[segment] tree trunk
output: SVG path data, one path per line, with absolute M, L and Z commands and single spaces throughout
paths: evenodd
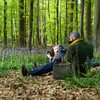
M 95 0 L 95 17 L 94 21 L 95 19 L 94 30 L 94 40 L 95 42 L 99 47 L 100 43 L 100 7 L 99 3 L 100 5 L 100 0 Z
M 0 28 L 0 43 L 2 43 L 1 31 L 1 25 Z
M 44 33 L 43 35 L 44 23 L 43 25 L 44 21 L 44 0 L 42 0 L 42 16 L 41 27 L 42 27 L 41 30 L 42 37 L 41 42 L 42 40 L 42 46 L 44 43 Z
M 17 30 L 16 23 L 16 18 L 14 18 L 14 25 L 15 33 L 15 37 L 16 45 L 18 45 L 17 36 L 17 32 L 16 28 Z
M 24 0 L 19 0 L 19 43 L 20 47 L 25 47 L 25 30 L 24 27 L 25 29 L 25 24 L 24 20 L 25 22 L 23 15 L 24 17 Z
M 65 34 L 64 43 L 66 43 L 67 33 L 67 0 L 66 1 L 66 25 Z
M 78 0 L 75 0 L 75 30 L 78 31 Z
M 59 0 L 59 19 L 60 31 L 60 44 L 62 44 L 62 40 L 61 29 L 61 0 Z
M 49 6 L 49 0 L 48 1 L 48 12 L 49 24 L 49 30 L 51 42 L 53 44 L 52 36 L 51 31 L 50 19 L 50 15 Z
M 69 32 L 70 34 L 73 30 L 73 16 L 74 4 L 73 2 L 75 1 L 73 0 L 71 2 L 71 10 L 70 21 Z
M 11 43 L 13 46 L 13 22 L 12 13 L 13 15 L 12 8 L 12 3 L 11 5 Z
M 26 9 L 27 4 L 26 6 L 26 0 L 25 1 L 25 16 L 24 21 L 25 25 L 24 26 L 24 33 L 25 31 L 24 35 L 24 39 L 25 47 L 27 46 L 26 37 L 26 14 L 27 12 L 26 11 L 27 7 Z
M 45 45 L 45 48 L 47 47 L 47 35 L 45 34 L 46 33 L 46 10 L 45 10 L 45 13 L 44 13 L 44 29 L 43 29 L 43 33 L 44 33 L 44 45 Z M 46 2 L 46 0 L 45 1 Z M 46 8 L 45 9 L 46 9 Z
M 6 27 L 7 24 L 7 11 L 6 13 L 7 7 L 7 2 L 8 1 L 4 0 L 4 45 L 7 45 L 7 28 L 6 30 L 7 26 Z
M 87 1 L 87 5 L 86 8 L 87 6 L 86 13 L 86 40 L 91 40 L 92 36 L 91 35 L 91 0 L 89 0 Z
M 37 26 L 36 31 L 37 29 L 36 39 L 37 47 L 39 44 L 39 0 L 37 0 Z
M 45 31 L 46 25 L 45 27 L 46 23 L 44 22 L 46 22 L 44 9 L 46 8 L 44 6 L 45 0 L 42 0 L 42 20 L 41 24 L 42 28 L 41 30 L 42 38 L 42 45 L 44 45 L 46 47 L 45 35 L 46 29 Z
M 56 37 L 55 39 L 56 28 L 55 27 L 56 23 L 55 12 L 56 12 L 55 9 L 55 5 L 56 1 L 54 0 L 54 30 L 53 37 L 54 35 L 53 42 L 55 44 L 56 39 L 55 41 Z
M 58 44 L 58 35 L 59 31 L 58 33 L 59 29 L 59 25 L 58 16 L 59 18 L 58 14 L 58 10 L 59 0 L 57 0 L 57 10 L 56 8 L 57 14 L 57 20 L 56 18 L 57 22 L 56 33 L 56 44 Z
M 28 36 L 29 34 L 28 39 L 28 46 L 29 50 L 32 50 L 31 39 L 32 41 L 32 34 L 33 22 L 33 4 L 34 0 L 30 0 L 30 15 L 29 28 L 29 32 Z
M 84 10 L 84 0 L 81 0 L 81 14 L 80 27 L 80 32 L 82 39 L 84 37 L 83 26 L 83 22 Z
M 15 37 L 14 35 L 15 44 L 18 45 L 18 40 L 17 33 L 17 29 L 16 18 L 17 18 L 16 14 L 17 10 L 17 6 L 15 6 L 16 11 L 15 9 L 14 14 L 14 18 L 13 19 L 14 25 L 14 29 Z M 14 1 L 13 0 L 13 2 L 14 2 Z
M 35 40 L 36 36 L 36 32 L 37 34 L 36 29 L 37 25 L 36 27 L 37 23 L 37 20 L 34 18 L 37 18 L 37 16 L 38 15 L 34 14 L 33 23 L 34 23 L 33 30 L 34 34 L 33 35 L 33 45 L 36 44 L 37 40 Z M 34 9 L 33 13 L 34 12 L 38 9 L 34 7 L 33 11 Z

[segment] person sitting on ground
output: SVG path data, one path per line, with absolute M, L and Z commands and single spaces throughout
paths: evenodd
M 78 72 L 86 73 L 88 68 L 89 70 L 91 66 L 94 67 L 99 66 L 100 64 L 98 63 L 92 62 L 93 54 L 93 47 L 92 43 L 89 42 L 84 40 L 84 39 L 80 37 L 80 33 L 76 31 L 74 31 L 70 33 L 69 37 L 70 39 L 69 44 L 65 58 L 65 60 L 66 58 L 68 62 L 73 63 L 77 72 L 80 71 Z
M 90 70 L 91 65 L 93 67 L 100 66 L 100 63 L 98 63 L 92 62 L 93 54 L 93 47 L 92 43 L 89 42 L 84 40 L 84 39 L 80 37 L 80 33 L 76 31 L 74 31 L 70 33 L 69 37 L 70 39 L 69 44 L 66 55 L 66 57 L 64 52 L 63 58 L 65 55 L 65 61 L 72 63 L 74 63 L 75 68 L 77 72 L 87 73 L 86 72 L 88 67 Z M 28 72 L 28 75 L 39 75 L 49 72 L 53 70 L 53 65 L 56 61 L 57 60 L 53 60 L 53 62 L 50 62 L 40 67 L 35 69 L 32 71 L 27 71 L 25 67 L 24 66 L 23 64 L 22 68 L 22 72 L 23 76 L 26 76 Z M 56 48 L 53 49 L 56 50 Z
M 42 66 L 35 68 L 36 62 L 34 65 L 34 70 L 30 71 L 27 71 L 27 68 L 26 70 L 25 65 L 22 65 L 22 72 L 23 76 L 32 75 L 39 75 L 47 73 L 53 71 L 53 64 L 59 62 L 64 62 L 64 57 L 66 53 L 67 49 L 65 49 L 61 46 L 63 45 L 56 45 L 53 47 L 54 53 L 55 54 L 53 58 L 50 54 L 51 53 L 47 53 L 47 55 L 50 59 L 50 62 L 49 62 Z

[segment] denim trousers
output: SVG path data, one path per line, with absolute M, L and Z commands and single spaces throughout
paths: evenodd
M 53 71 L 53 64 L 56 62 L 50 62 L 46 63 L 46 64 L 35 69 L 31 71 L 28 71 L 28 75 L 39 75 L 47 73 Z
M 39 75 L 47 73 L 53 71 L 53 64 L 56 62 L 50 62 L 46 63 L 46 64 L 35 69 L 31 71 L 28 71 L 28 75 Z M 94 68 L 98 66 L 100 66 L 100 63 L 92 62 L 91 63 L 91 67 L 95 67 Z
M 95 62 L 91 62 L 91 67 L 95 67 L 93 68 L 100 66 L 100 63 Z

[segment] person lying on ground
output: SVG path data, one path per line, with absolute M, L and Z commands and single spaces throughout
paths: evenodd
M 47 63 L 42 66 L 38 67 L 31 71 L 27 71 L 27 68 L 26 70 L 25 65 L 22 65 L 22 72 L 23 76 L 32 75 L 39 75 L 47 73 L 53 71 L 53 64 L 59 62 L 64 62 L 64 57 L 66 53 L 67 49 L 65 49 L 61 46 L 63 45 L 55 45 L 53 48 L 54 53 L 54 57 L 51 56 L 50 53 L 47 53 L 47 55 L 50 59 L 50 62 Z
M 47 57 L 49 57 L 49 60 L 48 60 L 42 63 L 41 66 L 48 62 L 49 61 L 49 62 L 53 60 L 54 54 L 54 50 L 52 49 L 49 51 L 48 49 L 47 53 Z M 33 62 L 33 69 L 37 68 L 36 62 Z
M 64 52 L 63 58 L 65 55 L 65 61 L 67 62 L 74 63 L 74 65 L 77 73 L 78 72 L 86 73 L 88 67 L 90 70 L 91 65 L 92 67 L 96 66 L 95 67 L 100 65 L 99 63 L 92 62 L 93 54 L 93 47 L 92 43 L 89 42 L 84 40 L 84 39 L 80 37 L 80 33 L 76 31 L 74 31 L 70 33 L 69 38 L 70 39 L 69 44 L 66 55 L 66 57 Z M 23 64 L 22 68 L 22 72 L 23 76 L 26 76 L 27 74 L 30 75 L 40 75 L 46 73 L 47 73 L 53 70 L 53 65 L 56 61 L 57 60 L 58 62 L 62 59 L 58 60 L 59 59 L 56 59 L 52 61 L 54 62 L 50 62 L 40 67 L 35 69 L 32 71 L 27 71 L 27 70 Z M 56 48 L 53 49 L 56 50 Z M 55 58 L 55 56 L 53 57 Z

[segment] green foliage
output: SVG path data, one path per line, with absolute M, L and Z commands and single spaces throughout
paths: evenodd
M 33 48 L 31 52 L 27 50 L 24 48 L 13 47 L 13 48 L 10 49 L 10 48 L 3 49 L 3 47 L 0 51 L 0 77 L 5 77 L 10 76 L 9 74 L 12 70 L 13 72 L 20 71 L 20 73 L 22 69 L 21 68 L 24 63 L 25 65 L 28 70 L 32 69 L 33 63 L 34 62 L 36 62 L 38 67 L 41 66 L 42 63 L 48 60 L 47 56 L 46 55 L 46 50 L 42 48 L 38 49 L 40 48 Z M 88 71 L 85 78 L 77 76 L 73 78 L 63 78 L 65 79 L 65 83 L 60 83 L 57 85 L 64 85 L 64 87 L 66 83 L 67 87 L 68 88 L 63 87 L 64 90 L 69 89 L 74 89 L 83 87 L 88 88 L 96 87 L 96 91 L 94 92 L 99 93 L 100 91 L 100 80 L 99 82 L 100 77 L 100 73 L 97 73 L 93 71 Z M 98 62 L 99 62 L 99 55 L 100 57 L 99 49 L 97 48 L 93 48 L 95 49 L 94 52 L 95 50 L 94 54 L 95 56 L 93 60 L 93 61 Z M 33 79 L 25 77 L 27 78 L 23 79 L 19 77 L 17 77 L 17 80 L 21 83 L 17 84 L 19 85 L 23 82 L 24 82 L 28 81 L 33 80 Z M 40 83 L 37 83 L 33 81 L 32 81 L 33 83 L 38 84 Z M 66 47 L 69 45 L 64 45 L 64 47 Z M 11 84 L 13 85 L 13 80 Z M 45 81 L 44 78 L 43 81 Z M 50 49 L 49 47 L 48 49 Z
M 25 51 L 25 49 L 19 50 L 18 49 L 20 48 L 17 49 L 13 50 L 15 49 L 10 49 L 2 51 L 1 50 L 0 59 L 0 63 L 1 61 L 0 66 L 0 71 L 6 70 L 9 69 L 16 69 L 21 70 L 21 67 L 24 63 L 28 69 L 32 69 L 33 63 L 34 62 L 36 62 L 38 67 L 39 65 L 40 67 L 41 63 L 42 63 L 48 60 L 48 59 L 45 53 L 47 52 L 45 50 L 41 52 L 41 51 L 38 50 L 38 48 L 31 51 Z
M 56 16 L 57 10 L 56 12 L 57 5 L 57 1 L 52 0 L 49 2 L 50 16 L 50 20 L 49 22 L 48 11 L 48 0 L 44 0 L 44 6 L 43 8 L 42 0 L 40 0 L 39 3 L 39 29 L 42 30 L 41 22 L 43 18 L 44 15 L 46 15 L 46 25 L 42 26 L 45 27 L 46 27 L 46 32 L 43 34 L 47 35 L 47 39 L 48 37 L 47 43 L 51 44 L 51 38 L 49 34 L 48 36 L 49 32 L 50 34 L 49 23 L 51 27 L 51 32 L 53 39 L 53 41 L 56 40 Z M 14 20 L 16 21 L 16 25 L 17 37 L 19 36 L 19 0 L 7 0 L 7 37 L 9 37 L 11 42 L 11 17 L 12 15 L 13 25 L 13 36 L 15 36 L 15 25 Z M 65 24 L 66 20 L 66 1 L 62 0 L 61 1 L 61 28 L 62 40 L 65 40 L 62 38 L 67 38 L 65 37 L 64 36 L 65 32 L 66 28 L 65 30 L 66 22 Z M 33 30 L 34 40 L 36 44 L 36 28 L 37 12 L 37 0 L 35 0 L 33 6 L 34 6 L 33 9 Z M 0 0 L 0 10 L 1 14 L 0 19 L 1 19 L 0 21 L 1 25 L 0 23 L 1 38 L 3 38 L 3 34 L 4 22 L 4 14 L 3 9 L 4 11 L 4 3 Z M 24 11 L 25 13 L 23 17 L 26 17 L 26 33 L 29 33 L 29 15 L 30 11 L 29 13 L 30 7 L 30 1 L 28 1 L 26 0 L 26 13 L 24 8 Z M 67 11 L 68 15 L 67 13 L 68 26 L 68 30 L 67 30 L 69 34 L 69 26 L 72 25 L 71 23 L 70 25 L 70 15 L 72 11 L 75 18 L 75 11 L 70 9 L 70 4 L 71 4 L 70 0 L 68 0 L 67 5 L 68 5 L 67 7 Z M 78 29 L 80 25 L 80 9 L 78 9 Z M 75 20 L 73 23 L 73 31 L 76 28 L 74 28 L 75 26 Z M 78 4 L 78 8 L 80 8 L 80 4 Z M 60 41 L 60 34 L 59 36 L 59 43 Z M 28 34 L 26 34 L 26 35 L 28 39 Z M 93 7 L 92 7 L 93 9 L 95 8 Z M 16 44 L 16 42 L 13 43 Z M 93 5 L 93 0 L 92 3 Z M 93 27 L 93 22 L 92 25 Z M 60 29 L 60 24 L 59 27 Z M 11 12 L 12 10 L 12 14 Z M 43 13 L 43 17 L 42 15 Z M 55 22 L 55 26 L 54 24 Z M 24 3 L 25 5 L 25 2 Z M 40 34 L 41 36 L 41 33 Z
M 40 0 L 39 3 L 39 24 L 40 34 L 39 34 L 41 37 L 41 31 L 43 27 L 43 31 L 45 27 L 46 28 L 46 32 L 43 32 L 43 34 L 47 35 L 47 43 L 50 44 L 51 44 L 51 38 L 49 32 L 50 34 L 49 23 L 51 27 L 51 34 L 54 42 L 55 39 L 56 41 L 56 30 L 57 32 L 56 27 L 57 27 L 56 24 L 56 19 L 57 15 L 56 17 L 57 11 L 56 12 L 57 4 L 57 0 L 51 0 L 49 3 L 50 20 L 49 22 L 48 11 L 48 0 L 44 0 L 44 8 L 43 5 L 42 0 Z M 10 38 L 10 42 L 11 42 L 11 17 L 12 15 L 13 25 L 13 38 L 15 35 L 15 27 L 14 20 L 16 21 L 16 25 L 17 37 L 19 37 L 19 0 L 7 0 L 7 37 L 9 37 Z M 65 30 L 66 22 L 66 1 L 62 0 L 61 1 L 61 33 L 63 42 L 64 42 L 64 38 L 65 38 L 69 39 L 66 37 L 64 37 L 65 35 L 66 28 Z M 71 3 L 73 3 L 69 0 L 68 0 L 67 5 L 67 18 L 68 24 L 67 22 L 68 26 L 67 31 L 68 31 L 67 33 L 69 34 L 69 29 L 71 25 L 73 28 L 74 31 L 75 29 L 75 10 L 73 10 L 70 8 Z M 33 28 L 34 42 L 36 45 L 36 28 L 37 12 L 37 0 L 35 0 L 33 6 Z M 0 38 L 3 39 L 4 34 L 3 36 L 4 20 L 4 1 L 0 0 L 0 10 L 1 14 L 0 19 L 0 32 L 1 36 Z M 30 1 L 28 1 L 26 0 L 26 13 L 24 8 L 24 12 L 25 12 L 23 17 L 26 17 L 26 36 L 28 39 L 29 27 L 29 22 Z M 93 38 L 94 22 L 94 0 L 91 0 L 91 7 L 92 5 L 91 9 L 92 15 L 91 14 L 92 18 L 92 28 L 91 33 L 92 31 L 92 36 Z M 78 30 L 80 33 L 80 16 L 81 12 L 80 14 L 81 9 L 79 1 L 78 2 L 78 24 L 77 28 L 78 26 Z M 42 26 L 41 23 L 44 15 L 46 16 L 45 21 L 46 21 L 46 25 Z M 73 11 L 73 23 L 70 23 L 70 15 Z M 86 28 L 85 17 L 86 11 L 85 9 L 84 18 L 84 34 L 85 32 L 85 26 Z M 88 0 L 83 1 L 85 2 L 85 8 L 86 10 L 86 5 Z M 57 43 L 60 43 L 60 35 L 58 36 L 59 38 L 59 42 Z M 75 5 L 74 5 L 74 9 L 75 9 Z M 59 28 L 60 30 L 60 26 L 59 24 Z M 73 2 L 74 4 L 75 4 L 75 2 Z M 16 42 L 13 43 L 16 44 Z M 11 12 L 12 9 L 12 14 Z M 58 32 L 60 31 L 59 29 Z M 55 22 L 55 26 L 54 24 Z M 25 2 L 24 3 L 25 5 Z M 59 21 L 59 18 L 58 19 Z
M 90 72 L 90 73 L 94 75 L 91 77 L 87 74 L 87 77 L 83 78 L 81 77 L 67 78 L 66 77 L 65 81 L 68 85 L 68 88 L 66 89 L 73 88 L 73 84 L 75 88 L 76 87 L 81 88 L 81 87 L 90 88 L 94 87 L 98 90 L 100 87 L 100 80 L 99 82 L 100 77 L 100 73 Z

